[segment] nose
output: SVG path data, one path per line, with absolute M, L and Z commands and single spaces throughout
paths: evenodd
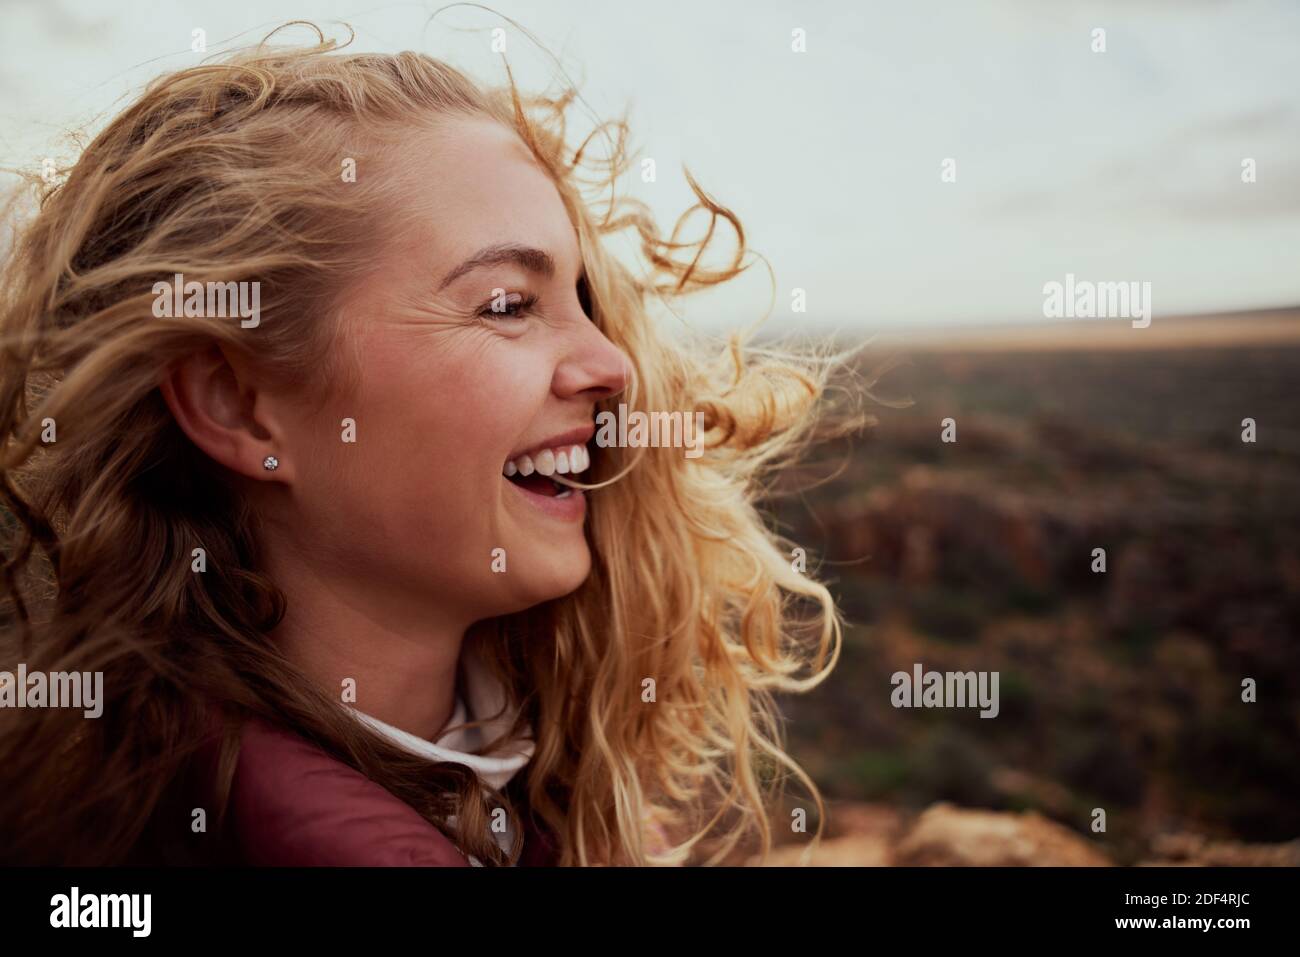
M 628 356 L 605 336 L 595 324 L 585 320 L 581 326 L 582 331 L 571 338 L 565 356 L 557 366 L 553 382 L 553 391 L 561 398 L 583 398 L 593 402 L 613 397 L 623 392 L 631 382 L 632 367 Z

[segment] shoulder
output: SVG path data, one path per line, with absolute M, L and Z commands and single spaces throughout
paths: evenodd
M 252 718 L 244 725 L 228 810 L 233 848 L 244 863 L 262 866 L 469 866 L 468 860 L 443 833 L 423 818 L 417 811 L 356 770 L 340 762 L 292 731 Z

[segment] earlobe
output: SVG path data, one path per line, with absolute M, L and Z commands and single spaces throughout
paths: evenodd
M 175 421 L 191 441 L 210 458 L 233 472 L 252 478 L 266 478 L 274 470 L 278 481 L 287 477 L 279 459 L 273 434 L 257 417 L 257 392 L 255 386 L 235 368 L 221 349 L 214 346 L 179 360 L 169 368 L 159 388 Z

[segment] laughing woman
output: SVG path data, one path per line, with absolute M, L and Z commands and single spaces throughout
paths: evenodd
M 738 220 L 691 183 L 713 223 L 699 244 L 664 240 L 640 204 L 591 200 L 591 184 L 612 190 L 628 166 L 621 121 L 570 144 L 563 123 L 574 98 L 523 98 L 512 83 L 490 90 L 426 55 L 348 55 L 324 41 L 307 49 L 267 46 L 162 77 L 92 140 L 61 181 L 44 186 L 8 257 L 1 299 L 5 667 L 103 673 L 102 716 L 61 708 L 0 709 L 0 858 L 10 863 L 565 864 L 707 863 L 770 845 L 774 801 L 793 775 L 821 808 L 816 788 L 785 752 L 773 692 L 807 690 L 828 675 L 839 653 L 840 623 L 826 588 L 799 571 L 753 505 L 765 475 L 808 437 L 826 386 L 826 364 L 664 335 L 650 316 L 653 303 L 725 281 L 740 272 L 745 245 Z M 595 440 L 595 416 L 620 406 L 644 413 L 703 413 L 703 454 L 675 447 L 610 447 Z M 720 217 L 734 225 L 740 247 L 730 268 L 706 272 L 698 263 Z M 640 278 L 606 252 L 604 236 L 634 228 L 648 267 Z

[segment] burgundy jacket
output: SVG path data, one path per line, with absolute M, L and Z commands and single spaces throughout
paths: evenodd
M 227 847 L 233 863 L 260 866 L 471 866 L 467 858 L 445 834 L 381 786 L 289 730 L 253 718 L 245 725 L 227 813 Z M 522 811 L 524 842 L 519 866 L 554 866 L 559 862 L 554 835 L 524 807 Z

